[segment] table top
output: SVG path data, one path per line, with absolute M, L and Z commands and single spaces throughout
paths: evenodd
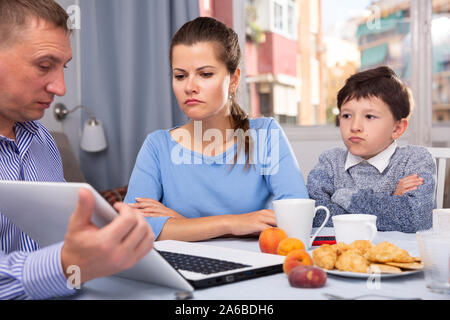
M 286 273 L 282 273 L 204 289 L 196 290 L 193 294 L 192 299 L 197 300 L 314 300 L 327 299 L 324 293 L 339 295 L 346 297 L 351 297 L 368 294 L 410 299 L 418 298 L 428 300 L 450 300 L 450 295 L 435 293 L 426 288 L 423 272 L 400 277 L 384 278 L 371 277 L 367 278 L 349 278 L 328 274 L 325 286 L 317 289 L 305 289 L 290 287 Z M 68 298 L 84 300 L 100 299 L 105 300 L 175 300 L 177 291 L 178 290 L 126 279 L 114 276 L 92 280 L 85 284 L 79 294 Z M 406 250 L 413 256 L 420 256 L 417 244 L 416 235 L 398 232 L 379 232 L 374 242 L 389 241 Z M 258 240 L 254 238 L 226 238 L 201 242 L 205 244 L 220 247 L 236 248 L 259 252 Z M 319 235 L 334 235 L 333 228 L 324 228 Z M 375 295 L 368 299 L 378 299 Z

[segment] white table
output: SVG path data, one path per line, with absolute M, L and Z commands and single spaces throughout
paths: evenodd
M 364 294 L 370 294 L 383 295 L 401 298 L 416 298 L 438 300 L 450 300 L 450 295 L 434 293 L 426 288 L 423 272 L 407 276 L 392 278 L 367 281 L 366 279 L 352 278 L 347 278 L 329 275 L 325 286 L 318 289 L 306 289 L 294 288 L 289 285 L 287 276 L 283 273 L 195 291 L 192 299 L 205 300 L 280 300 L 327 299 L 322 293 L 328 293 L 351 297 Z M 80 293 L 70 298 L 84 300 L 89 299 L 152 300 L 175 300 L 177 290 L 139 282 L 118 277 L 112 276 L 105 278 L 97 279 L 86 283 Z M 407 234 L 399 232 L 379 232 L 374 242 L 389 241 L 404 249 L 408 250 L 412 256 L 420 256 L 415 234 Z M 201 242 L 212 246 L 237 248 L 259 252 L 258 239 L 216 239 L 211 241 Z M 332 228 L 324 228 L 320 234 L 325 235 L 335 234 Z

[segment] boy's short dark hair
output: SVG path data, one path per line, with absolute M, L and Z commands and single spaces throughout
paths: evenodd
M 389 106 L 395 120 L 400 120 L 404 118 L 408 118 L 412 110 L 412 96 L 409 88 L 400 80 L 392 69 L 386 66 L 381 66 L 376 68 L 356 73 L 347 79 L 343 88 L 338 92 L 337 99 L 338 107 L 340 111 L 342 105 L 353 99 L 367 98 L 376 97 L 380 99 Z
M 8 44 L 16 38 L 20 29 L 27 25 L 30 17 L 34 17 L 42 19 L 53 24 L 57 27 L 62 29 L 68 33 L 70 33 L 70 29 L 68 25 L 68 21 L 69 17 L 66 11 L 54 0 L 0 0 L 0 46 Z

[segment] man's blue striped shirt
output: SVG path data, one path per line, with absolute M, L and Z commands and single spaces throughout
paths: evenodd
M 61 264 L 61 253 L 62 243 L 44 248 L 40 248 L 38 244 L 0 212 L 0 299 L 43 299 L 70 294 L 75 291 L 67 287 L 66 280 Z M 49 181 L 64 181 L 62 164 L 59 152 L 53 139 L 45 127 L 37 121 L 23 123 L 15 123 L 16 140 L 13 140 L 0 135 L 0 180 Z

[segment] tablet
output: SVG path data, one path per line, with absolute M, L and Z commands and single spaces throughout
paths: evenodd
M 42 247 L 48 246 L 64 240 L 70 218 L 76 207 L 78 202 L 78 189 L 85 188 L 91 191 L 94 196 L 95 204 L 91 220 L 94 224 L 100 228 L 104 226 L 114 219 L 117 215 L 116 211 L 91 185 L 84 183 L 46 182 L 4 181 L 0 181 L 0 212 L 11 220 L 14 224 L 18 226 Z
M 81 187 L 91 191 L 95 200 L 95 204 L 91 219 L 92 223 L 101 228 L 113 220 L 119 214 L 91 185 L 84 183 L 49 182 L 0 181 L 0 212 L 38 243 L 40 248 L 64 241 L 70 218 L 78 203 L 78 191 Z M 117 274 L 119 276 L 182 290 L 193 291 L 194 289 L 181 274 L 171 266 L 156 250 L 152 250 L 132 268 Z

